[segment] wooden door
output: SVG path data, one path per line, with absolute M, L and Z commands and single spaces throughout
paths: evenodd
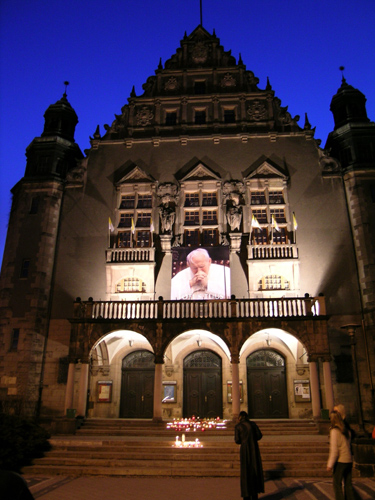
M 250 418 L 288 418 L 288 407 L 286 387 L 286 383 L 285 362 L 284 358 L 274 351 L 268 350 L 264 350 L 251 354 L 247 360 L 247 377 L 248 399 L 248 411 Z
M 148 351 L 136 351 L 123 359 L 122 368 L 121 398 L 120 407 L 120 418 L 153 418 L 153 413 L 154 372 L 154 355 Z
M 197 351 L 186 357 L 184 361 L 183 416 L 188 417 L 194 416 L 202 418 L 214 418 L 218 417 L 222 418 L 223 413 L 222 404 L 222 387 L 221 358 L 210 351 Z

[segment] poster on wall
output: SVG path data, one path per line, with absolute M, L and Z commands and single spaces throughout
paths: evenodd
M 305 380 L 294 380 L 294 389 L 295 401 L 298 402 L 308 402 L 311 400 L 309 379 Z
M 209 300 L 230 298 L 231 293 L 230 280 L 229 253 L 229 247 L 225 246 L 208 248 L 200 247 L 193 249 L 190 247 L 177 247 L 172 250 L 172 269 L 171 300 Z
M 228 403 L 232 403 L 232 381 L 227 381 L 227 399 Z M 240 400 L 240 402 L 243 402 L 243 383 L 241 379 L 239 382 Z
M 111 402 L 112 392 L 112 381 L 97 381 L 97 386 L 98 402 Z
M 176 401 L 176 386 L 177 382 L 175 381 L 170 381 L 164 382 L 163 380 L 163 392 L 162 403 L 175 403 Z

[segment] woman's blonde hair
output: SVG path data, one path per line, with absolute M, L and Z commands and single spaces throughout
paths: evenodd
M 335 410 L 333 410 L 330 414 L 331 429 L 336 428 L 338 428 L 343 435 L 345 435 L 345 437 L 349 437 L 349 434 L 347 429 L 343 421 L 343 419 L 339 411 Z

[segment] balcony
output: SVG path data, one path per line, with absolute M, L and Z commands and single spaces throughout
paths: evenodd
M 241 299 L 188 301 L 172 301 L 168 300 L 148 301 L 93 301 L 81 302 L 78 298 L 74 305 L 74 319 L 107 320 L 115 321 L 122 320 L 138 320 L 197 319 L 232 319 L 283 318 L 287 319 L 294 318 L 308 318 L 325 316 L 326 312 L 324 296 L 315 297 L 264 299 Z
M 106 254 L 106 263 L 121 263 L 154 262 L 155 258 L 155 247 L 144 247 L 142 248 L 127 248 L 107 249 Z
M 298 249 L 296 245 L 290 244 L 281 244 L 283 245 L 275 244 L 270 245 L 248 245 L 248 258 L 251 260 L 258 260 L 281 259 L 298 259 Z

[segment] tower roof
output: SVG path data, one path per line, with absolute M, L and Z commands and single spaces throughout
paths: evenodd
M 58 136 L 74 142 L 74 136 L 75 128 L 78 122 L 78 116 L 67 99 L 67 95 L 65 91 L 62 98 L 55 103 L 50 105 L 47 109 L 44 115 L 45 121 L 44 130 L 41 137 Z

